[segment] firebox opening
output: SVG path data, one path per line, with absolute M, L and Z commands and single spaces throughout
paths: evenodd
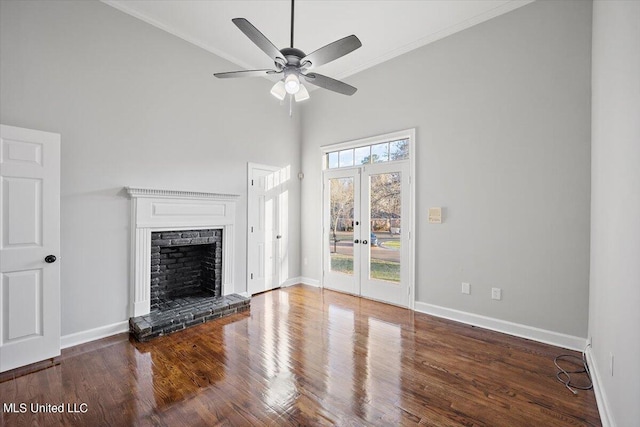
M 151 312 L 163 311 L 209 299 L 222 296 L 222 229 L 208 229 L 206 230 L 191 230 L 152 232 L 151 241 L 151 297 L 150 306 Z

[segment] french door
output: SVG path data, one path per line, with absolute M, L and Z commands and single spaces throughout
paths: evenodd
M 324 171 L 324 245 L 323 286 L 340 291 L 402 306 L 409 306 L 410 282 L 410 247 L 409 243 L 410 219 L 409 161 L 400 161 Z

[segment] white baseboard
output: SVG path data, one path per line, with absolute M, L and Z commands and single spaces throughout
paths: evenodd
M 67 335 L 61 336 L 61 349 L 67 348 L 99 339 L 120 333 L 127 332 L 129 331 L 129 325 L 128 321 L 124 321 L 100 327 Z
M 287 287 L 295 285 L 301 283 L 301 279 L 299 276 L 297 277 L 290 278 L 283 282 L 281 286 L 283 287 Z
M 314 279 L 306 278 L 307 277 L 297 276 L 299 277 L 294 277 L 287 280 L 280 286 L 284 287 L 293 286 L 293 285 L 300 284 L 311 285 L 309 286 L 319 287 L 319 281 Z
M 556 346 L 573 350 L 582 351 L 586 344 L 586 338 L 582 338 L 520 324 L 489 317 L 443 307 L 422 302 L 415 301 L 415 311 L 471 325 L 478 326 L 483 328 L 516 336 Z
M 298 278 L 299 282 L 297 283 L 301 283 L 307 285 L 316 287 L 320 287 L 320 281 L 318 280 L 306 277 L 300 277 Z
M 246 292 L 242 292 L 236 293 L 239 295 L 244 297 L 248 297 L 247 298 L 251 296 L 248 292 L 244 291 Z
M 606 394 L 601 382 L 601 378 L 596 360 L 593 356 L 591 347 L 589 347 L 586 352 L 587 361 L 589 368 L 591 379 L 593 383 L 593 387 L 602 424 L 603 427 L 615 427 L 616 425 L 612 415 Z

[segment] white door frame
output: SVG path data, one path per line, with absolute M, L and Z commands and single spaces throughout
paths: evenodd
M 409 299 L 407 308 L 415 309 L 415 246 L 416 234 L 414 230 L 415 219 L 416 215 L 415 210 L 415 183 L 416 157 L 416 132 L 415 128 L 410 128 L 389 133 L 335 144 L 326 145 L 321 147 L 322 158 L 321 158 L 323 174 L 321 181 L 323 185 L 320 186 L 320 201 L 324 211 L 324 192 L 323 187 L 325 180 L 325 174 L 329 171 L 327 163 L 327 153 L 344 149 L 352 148 L 403 139 L 409 139 L 409 166 L 408 189 L 407 194 L 409 198 L 408 208 L 409 210 L 408 215 L 403 215 L 403 228 L 405 228 L 405 222 L 407 222 L 406 226 L 408 245 L 407 265 L 408 273 Z M 326 252 L 324 249 L 325 231 L 325 215 L 323 214 L 320 219 L 320 234 L 323 250 L 321 265 L 322 271 L 320 286 L 324 288 L 325 278 Z M 331 169 L 336 171 L 341 169 Z
M 0 372 L 6 371 L 54 357 L 60 356 L 60 261 L 55 259 L 60 257 L 60 134 L 0 125 Z

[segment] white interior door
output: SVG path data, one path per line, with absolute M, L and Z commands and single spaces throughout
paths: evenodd
M 0 318 L 0 371 L 5 371 L 60 355 L 60 263 L 54 258 L 60 255 L 60 136 L 56 134 L 0 125 Z
M 411 265 L 411 249 L 409 243 L 410 217 L 409 161 L 397 161 L 350 168 L 324 171 L 324 246 L 323 287 L 407 307 L 410 301 Z
M 281 213 L 283 209 L 282 203 L 287 203 L 282 194 L 282 171 L 280 167 L 254 164 L 250 163 L 248 169 L 248 258 L 247 263 L 248 293 L 252 295 L 279 287 L 281 283 L 281 271 L 284 236 L 282 229 L 287 228 L 282 224 Z

